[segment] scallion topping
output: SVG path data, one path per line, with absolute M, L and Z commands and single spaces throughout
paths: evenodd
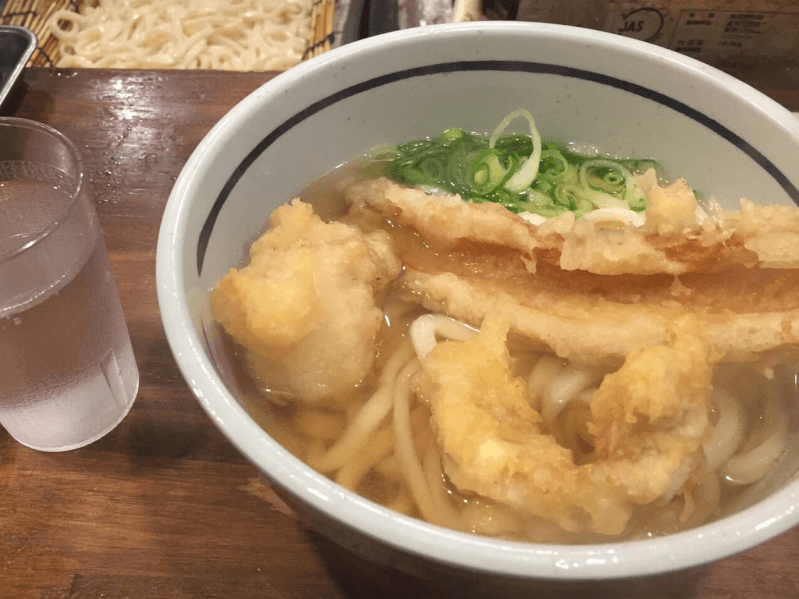
M 432 192 L 458 194 L 466 201 L 499 203 L 515 213 L 529 212 L 548 218 L 570 211 L 578 218 L 598 208 L 626 209 L 640 212 L 646 209 L 646 196 L 635 182 L 635 174 L 650 168 L 659 169 L 658 162 L 648 159 L 619 159 L 598 155 L 582 154 L 550 141 L 542 141 L 531 113 L 523 108 L 509 113 L 488 137 L 459 129 L 448 129 L 437 137 L 413 141 L 396 146 L 380 148 L 378 157 L 389 164 L 388 174 L 395 181 Z M 520 118 L 527 121 L 530 134 L 504 134 L 510 123 Z

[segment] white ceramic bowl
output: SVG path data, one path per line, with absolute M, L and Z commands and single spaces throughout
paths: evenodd
M 219 351 L 220 338 L 209 317 L 208 291 L 231 265 L 240 263 L 248 241 L 263 229 L 271 211 L 317 177 L 379 144 L 404 141 L 438 133 L 450 126 L 488 132 L 513 108 L 530 109 L 544 138 L 592 144 L 611 154 L 658 157 L 672 176 L 684 176 L 696 189 L 736 206 L 739 198 L 776 203 L 799 202 L 799 125 L 790 112 L 746 85 L 704 64 L 646 43 L 589 30 L 542 24 L 504 22 L 433 26 L 389 34 L 350 44 L 297 66 L 266 83 L 231 110 L 198 146 L 178 178 L 165 211 L 158 242 L 157 275 L 159 302 L 168 339 L 183 375 L 210 417 L 237 448 L 256 465 L 288 502 L 327 536 L 358 553 L 421 575 L 451 569 L 472 573 L 538 579 L 607 579 L 659 573 L 702 564 L 751 547 L 799 523 L 799 482 L 795 447 L 781 470 L 751 498 L 752 506 L 724 520 L 681 534 L 641 541 L 582 546 L 539 545 L 496 540 L 453 532 L 393 513 L 345 490 L 303 464 L 268 436 L 238 403 L 227 357 Z

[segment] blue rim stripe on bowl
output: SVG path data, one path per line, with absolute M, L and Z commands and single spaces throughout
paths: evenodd
M 460 61 L 435 64 L 398 71 L 377 77 L 349 87 L 332 94 L 312 104 L 285 121 L 265 137 L 241 162 L 226 181 L 204 223 L 198 238 L 196 256 L 198 277 L 201 273 L 206 251 L 217 218 L 230 194 L 243 175 L 259 156 L 282 135 L 309 117 L 339 101 L 376 88 L 405 79 L 443 73 L 470 71 L 503 71 L 558 75 L 590 81 L 622 90 L 651 100 L 674 110 L 701 124 L 717 134 L 743 152 L 775 179 L 793 201 L 799 206 L 799 191 L 782 172 L 760 152 L 745 140 L 705 114 L 667 95 L 627 81 L 595 72 L 552 64 L 522 61 L 486 60 L 482 61 Z

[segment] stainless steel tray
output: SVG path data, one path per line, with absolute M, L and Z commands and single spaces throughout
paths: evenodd
M 33 32 L 26 28 L 18 26 L 0 25 L 0 107 L 13 90 L 27 63 L 37 46 L 37 37 Z

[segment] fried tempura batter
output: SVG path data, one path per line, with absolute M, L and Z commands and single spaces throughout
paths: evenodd
M 742 200 L 742 212 L 722 213 L 717 205 L 710 216 L 699 208 L 693 193 L 684 180 L 680 179 L 662 188 L 652 170 L 637 178 L 647 195 L 646 223 L 643 227 L 611 226 L 604 220 L 575 219 L 570 211 L 537 226 L 495 204 L 474 204 L 462 201 L 458 196 L 431 196 L 420 190 L 404 188 L 386 179 L 371 180 L 352 186 L 348 191 L 348 199 L 356 210 L 370 209 L 378 211 L 396 223 L 417 232 L 434 248 L 445 251 L 464 241 L 499 246 L 517 251 L 529 270 L 534 272 L 539 262 L 550 263 L 568 271 L 579 270 L 596 274 L 663 274 L 680 275 L 693 272 L 716 272 L 738 266 L 769 268 L 799 268 L 799 208 L 784 206 L 761 206 Z
M 446 474 L 458 489 L 478 493 L 527 514 L 552 521 L 568 531 L 590 530 L 607 535 L 622 534 L 636 506 L 660 499 L 668 500 L 680 491 L 690 474 L 701 465 L 701 444 L 710 430 L 709 412 L 711 388 L 710 349 L 694 319 L 682 320 L 670 331 L 667 343 L 633 351 L 618 371 L 606 377 L 591 402 L 590 430 L 595 436 L 595 461 L 578 466 L 569 450 L 557 444 L 553 437 L 541 432 L 541 416 L 527 403 L 525 381 L 512 375 L 505 337 L 509 326 L 499 318 L 487 318 L 477 336 L 466 342 L 442 342 L 422 361 L 424 381 L 419 385 L 430 404 Z
M 401 286 L 409 298 L 419 302 L 428 309 L 446 314 L 476 326 L 489 314 L 499 314 L 510 322 L 513 331 L 526 337 L 538 348 L 551 350 L 561 357 L 589 365 L 618 365 L 635 347 L 664 343 L 670 323 L 687 314 L 693 314 L 703 323 L 715 357 L 720 361 L 748 362 L 757 360 L 774 351 L 796 351 L 799 345 L 799 273 L 794 271 L 782 278 L 768 279 L 760 286 L 752 282 L 737 282 L 734 277 L 705 286 L 699 281 L 687 281 L 693 287 L 686 287 L 682 282 L 654 281 L 649 285 L 625 290 L 621 280 L 618 290 L 599 288 L 584 290 L 581 285 L 590 283 L 577 277 L 572 287 L 555 288 L 548 286 L 553 282 L 540 274 L 529 276 L 529 284 L 514 271 L 496 264 L 497 269 L 491 276 L 461 275 L 444 271 L 428 272 L 409 268 L 402 279 Z
M 339 223 L 325 223 L 315 215 L 310 205 L 295 201 L 274 211 L 268 231 L 251 245 L 249 265 L 239 270 L 232 268 L 211 293 L 211 305 L 216 319 L 235 340 L 245 348 L 248 369 L 261 386 L 309 403 L 330 399 L 339 394 L 348 395 L 371 370 L 383 315 L 377 300 L 400 271 L 401 266 L 385 232 L 365 234 L 353 227 Z
M 703 323 L 716 356 L 722 361 L 753 361 L 772 351 L 799 347 L 799 208 L 783 206 L 758 206 L 742 201 L 743 210 L 698 223 L 694 195 L 682 180 L 663 188 L 654 179 L 643 185 L 650 193 L 645 227 L 597 229 L 598 221 L 577 221 L 568 213 L 537 228 L 497 205 L 471 204 L 454 197 L 438 198 L 382 180 L 355 185 L 348 194 L 355 212 L 380 212 L 390 220 L 389 231 L 406 270 L 399 285 L 409 299 L 477 327 L 488 314 L 500 314 L 510 322 L 512 330 L 562 357 L 586 364 L 617 365 L 636 347 L 664 343 L 670 323 L 686 314 L 693 314 Z M 674 276 L 675 265 L 686 273 Z M 613 274 L 598 274 L 591 269 L 609 271 Z
M 308 407 L 351 411 L 355 399 L 369 391 L 378 342 L 389 348 L 402 322 L 423 307 L 481 328 L 469 341 L 441 341 L 424 357 L 412 388 L 430 408 L 432 431 L 425 424 L 414 442 L 427 453 L 422 463 L 403 449 L 392 456 L 410 493 L 400 492 L 398 506 L 413 496 L 422 515 L 447 507 L 431 434 L 439 446 L 444 474 L 465 499 L 475 494 L 492 514 L 502 513 L 517 526 L 562 528 L 564 532 L 614 536 L 635 533 L 637 520 L 662 507 L 673 515 L 668 526 L 676 529 L 707 517 L 718 499 L 701 500 L 712 495 L 702 445 L 710 436 L 711 379 L 717 362 L 775 359 L 799 348 L 799 208 L 743 204 L 739 213 L 702 212 L 684 180 L 662 187 L 651 172 L 638 178 L 649 199 L 643 227 L 603 221 L 614 214 L 576 221 L 570 212 L 537 227 L 496 204 L 472 204 L 455 197 L 435 197 L 382 180 L 354 184 L 347 192 L 350 208 L 341 222 L 325 223 L 299 199 L 274 211 L 268 231 L 251 246 L 249 266 L 229 271 L 210 294 L 214 317 L 243 348 L 247 368 L 262 388 Z M 553 370 L 544 392 L 515 375 L 548 363 L 535 363 L 535 349 L 556 355 L 580 366 L 597 365 L 604 380 L 578 390 L 579 407 L 568 406 L 560 416 L 551 414 L 544 400 L 570 386 Z M 391 400 L 397 414 L 408 411 L 406 385 L 384 378 L 345 430 L 382 426 Z M 389 334 L 382 338 L 383 305 L 388 287 L 403 316 L 386 318 Z M 366 466 L 356 456 L 345 459 L 348 476 Z M 522 349 L 511 358 L 507 341 Z M 415 355 L 407 365 L 417 368 Z

